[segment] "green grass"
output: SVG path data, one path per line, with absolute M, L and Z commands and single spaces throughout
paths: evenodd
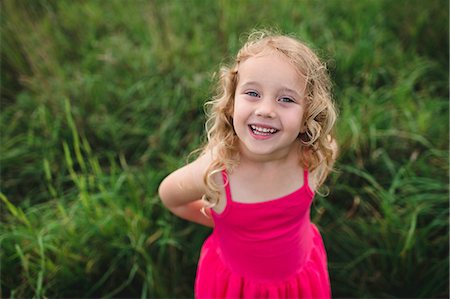
M 32 297 L 191 297 L 199 248 L 210 230 L 179 220 L 162 207 L 157 196 L 157 187 L 164 176 L 185 163 L 187 155 L 203 142 L 203 104 L 212 94 L 212 76 L 221 63 L 229 61 L 239 48 L 244 34 L 253 28 L 273 27 L 287 33 L 294 33 L 315 48 L 328 64 L 334 83 L 334 93 L 340 112 L 337 131 L 341 152 L 336 169 L 327 182 L 329 197 L 317 197 L 312 210 L 313 219 L 321 229 L 327 250 L 334 297 L 389 298 L 443 298 L 449 296 L 448 224 L 448 143 L 448 81 L 448 2 L 368 0 L 362 1 L 211 1 L 107 1 L 18 1 L 1 1 L 0 36 L 1 64 L 0 225 L 1 297 L 15 298 Z

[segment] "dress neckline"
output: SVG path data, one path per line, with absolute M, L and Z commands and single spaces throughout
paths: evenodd
M 226 198 L 226 203 L 224 209 L 219 213 L 212 209 L 212 211 L 215 216 L 222 217 L 230 210 L 231 206 L 248 207 L 256 207 L 270 205 L 276 205 L 286 201 L 286 199 L 290 198 L 302 192 L 306 192 L 309 196 L 314 197 L 314 191 L 310 188 L 308 180 L 308 170 L 304 168 L 303 185 L 289 194 L 272 199 L 256 202 L 241 202 L 232 200 L 231 191 L 228 176 L 226 170 L 222 170 L 222 177 L 224 185 L 225 192 Z
M 314 193 L 307 184 L 304 183 L 302 186 L 286 195 L 281 196 L 273 199 L 270 199 L 262 201 L 254 202 L 242 202 L 233 200 L 230 195 L 230 200 L 227 199 L 227 205 L 230 201 L 232 204 L 253 206 L 260 205 L 269 204 L 277 202 L 282 201 L 295 195 L 303 191 L 303 189 L 307 189 L 305 190 L 312 195 L 314 194 Z

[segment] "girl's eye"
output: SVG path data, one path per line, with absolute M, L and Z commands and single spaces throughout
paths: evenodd
M 246 94 L 252 97 L 258 97 L 259 95 L 257 92 L 253 91 L 249 91 L 244 94 Z
M 291 98 L 287 97 L 283 97 L 279 99 L 279 102 L 287 103 L 291 103 L 296 102 Z

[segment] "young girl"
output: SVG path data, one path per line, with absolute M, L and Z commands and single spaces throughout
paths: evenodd
M 178 216 L 214 228 L 213 232 L 203 245 L 196 276 L 195 293 L 196 298 L 329 298 L 331 295 L 325 250 L 318 229 L 310 221 L 310 207 L 316 190 L 324 181 L 333 164 L 337 148 L 332 134 L 336 113 L 330 94 L 330 81 L 325 67 L 311 49 L 296 39 L 287 36 L 257 32 L 252 34 L 239 52 L 233 65 L 221 70 L 218 94 L 211 102 L 207 127 L 208 142 L 197 160 L 173 172 L 160 184 L 159 193 L 165 206 Z

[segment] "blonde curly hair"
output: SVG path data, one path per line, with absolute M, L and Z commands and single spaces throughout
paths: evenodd
M 221 186 L 217 185 L 213 179 L 214 175 L 225 169 L 230 171 L 239 163 L 238 138 L 233 127 L 233 113 L 235 92 L 238 80 L 238 68 L 240 63 L 251 57 L 276 52 L 281 54 L 304 76 L 306 83 L 305 97 L 306 101 L 306 108 L 304 116 L 306 131 L 298 136 L 298 141 L 301 145 L 300 163 L 310 171 L 316 171 L 319 186 L 324 182 L 333 165 L 337 149 L 334 142 L 333 129 L 337 114 L 331 94 L 331 82 L 325 65 L 311 49 L 304 43 L 295 38 L 266 31 L 255 31 L 248 36 L 247 41 L 239 51 L 233 64 L 229 67 L 222 67 L 219 74 L 216 95 L 210 101 L 205 104 L 207 119 L 205 126 L 207 134 L 207 142 L 203 149 L 203 153 L 209 152 L 212 156 L 212 161 L 204 174 L 204 181 L 207 188 L 204 198 L 208 202 L 210 207 L 214 206 L 219 200 Z

